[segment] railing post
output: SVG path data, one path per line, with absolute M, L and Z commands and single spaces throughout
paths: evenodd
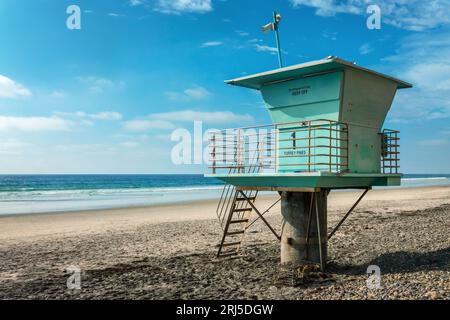
M 213 133 L 212 142 L 212 173 L 215 174 L 216 174 L 216 146 L 215 142 L 216 140 L 215 133 Z
M 241 129 L 238 129 L 237 149 L 237 159 L 238 173 L 241 173 L 242 168 L 241 167 Z
M 309 121 L 307 122 L 308 126 L 308 172 L 311 172 L 311 121 Z
M 332 170 L 332 130 L 331 132 L 332 128 L 331 120 L 328 124 L 329 128 L 328 127 L 329 131 L 329 171 L 331 174 Z
M 350 145 L 349 136 L 349 127 L 347 123 L 345 124 L 346 130 L 346 168 L 347 172 L 350 172 L 349 165 L 349 149 Z
M 258 155 L 257 160 L 258 158 L 258 164 L 260 168 L 259 171 L 264 170 L 264 138 L 261 142 L 258 134 Z
M 399 159 L 398 146 L 399 144 L 398 131 L 395 131 L 395 149 L 394 147 L 395 153 L 395 160 L 396 158 L 395 165 L 395 174 L 398 174 L 399 164 L 398 165 Z

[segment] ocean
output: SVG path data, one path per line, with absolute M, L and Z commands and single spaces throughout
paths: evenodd
M 206 178 L 201 175 L 161 175 L 156 175 L 0 175 L 0 215 L 31 213 L 72 211 L 154 205 L 181 202 L 189 200 L 212 199 L 220 197 L 222 183 L 216 179 Z M 450 174 L 405 174 L 402 180 L 402 187 L 450 185 Z

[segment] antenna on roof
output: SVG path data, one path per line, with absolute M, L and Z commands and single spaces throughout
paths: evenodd
M 281 15 L 274 11 L 273 14 L 273 22 L 267 24 L 263 26 L 262 27 L 261 29 L 263 33 L 266 33 L 271 30 L 275 31 L 278 56 L 279 68 L 282 68 L 283 66 L 281 53 L 280 40 L 279 35 L 278 26 L 281 20 Z

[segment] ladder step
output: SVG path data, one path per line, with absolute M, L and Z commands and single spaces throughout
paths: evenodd
M 236 251 L 224 251 L 226 252 L 222 252 L 217 256 L 220 257 L 224 257 L 237 255 L 239 253 Z
M 238 197 L 237 199 L 236 197 L 236 201 L 246 201 L 246 199 L 242 197 Z M 246 197 L 249 199 L 247 200 L 254 201 L 256 200 L 256 197 Z
M 237 208 L 233 209 L 233 212 L 241 212 L 252 211 L 252 208 L 240 208 L 236 209 Z
M 229 236 L 227 235 L 233 235 L 244 234 L 245 232 L 245 230 L 240 230 L 242 231 L 237 231 L 229 232 L 225 235 Z
M 238 223 L 242 223 L 250 221 L 247 219 L 240 219 L 238 220 L 232 220 L 231 219 L 230 224 Z
M 225 243 L 221 246 L 223 247 L 227 247 L 239 245 L 242 243 L 239 241 L 237 242 L 235 242 Z

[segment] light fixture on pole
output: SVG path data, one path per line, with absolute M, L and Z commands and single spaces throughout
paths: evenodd
M 279 67 L 282 68 L 283 66 L 281 52 L 280 41 L 278 27 L 281 20 L 281 15 L 274 11 L 273 14 L 273 22 L 267 24 L 261 27 L 261 32 L 266 33 L 270 31 L 275 31 L 278 56 Z

